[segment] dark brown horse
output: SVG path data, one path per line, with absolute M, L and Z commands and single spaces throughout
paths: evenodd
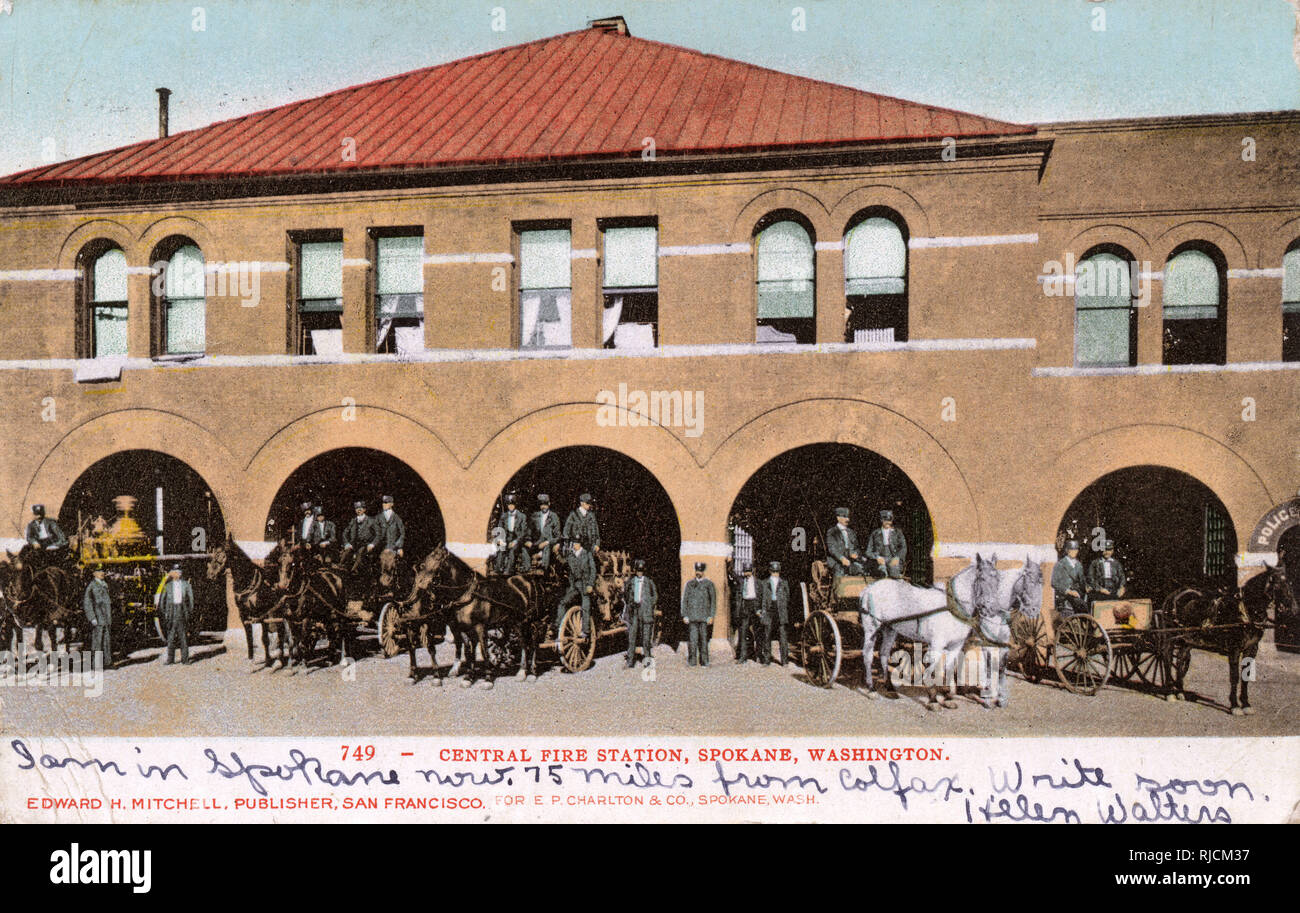
M 256 563 L 229 538 L 210 552 L 206 575 L 208 582 L 222 581 L 227 591 L 233 596 L 246 637 L 249 661 L 254 662 L 253 625 L 260 624 L 264 657 L 263 666 L 276 670 L 289 664 L 291 641 L 289 626 L 283 615 L 284 595 L 276 588 L 276 578 Z M 272 627 L 279 633 L 276 657 L 273 664 L 269 640 Z
M 282 599 L 285 619 L 291 632 L 292 642 L 289 664 L 307 667 L 314 653 L 317 640 L 322 633 L 327 637 L 330 663 L 337 652 L 339 665 L 346 665 L 348 656 L 347 643 L 352 626 L 347 617 L 347 582 L 342 569 L 309 561 L 307 554 L 299 545 L 290 546 L 281 542 L 267 558 L 275 566 L 277 598 Z
M 1259 601 L 1253 588 L 1250 599 L 1245 598 L 1242 589 L 1234 585 L 1224 585 L 1214 589 L 1184 587 L 1167 596 L 1160 609 L 1160 628 L 1187 629 L 1179 637 L 1183 637 L 1188 645 L 1227 656 L 1230 684 L 1228 710 L 1233 715 L 1246 715 L 1255 713 L 1249 704 L 1248 693 L 1254 663 L 1268 618 L 1267 603 Z M 1172 673 L 1172 697 L 1182 699 L 1184 692 L 1183 681 L 1185 670 L 1183 664 L 1166 657 L 1161 661 L 1168 662 Z
M 540 632 L 545 623 L 545 612 L 534 581 L 523 575 L 508 577 L 487 577 L 475 571 L 441 544 L 416 567 L 416 579 L 425 581 L 425 597 L 432 602 L 426 616 L 430 619 L 445 619 L 455 636 L 469 640 L 466 675 L 461 684 L 466 688 L 474 682 L 481 660 L 485 687 L 491 687 L 496 669 L 489 646 L 489 630 L 501 631 L 506 644 L 519 644 L 520 666 L 516 678 L 533 680 L 536 675 L 536 655 Z M 409 650 L 414 651 L 415 636 L 408 636 Z
M 34 647 L 39 652 L 42 648 L 42 632 L 48 632 L 51 652 L 58 648 L 58 628 L 64 628 L 64 645 L 71 645 L 74 630 L 84 617 L 81 611 L 82 589 L 78 574 L 72 569 L 61 564 L 44 562 L 35 556 L 31 546 L 24 546 L 16 555 L 8 553 L 8 564 L 0 565 L 0 591 L 3 595 L 5 617 L 0 637 L 7 648 L 11 636 L 16 636 L 20 646 L 25 627 L 34 627 Z

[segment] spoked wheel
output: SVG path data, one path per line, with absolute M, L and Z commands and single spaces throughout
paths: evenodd
M 589 668 L 594 660 L 596 639 L 595 632 L 595 618 L 592 619 L 593 630 L 590 637 L 582 640 L 582 610 L 580 605 L 570 607 L 563 618 L 557 644 L 561 662 L 568 671 L 576 673 Z
M 804 624 L 801 638 L 802 664 L 810 681 L 820 687 L 831 688 L 839 673 L 842 661 L 842 640 L 837 621 L 828 613 L 820 610 L 812 613 Z
M 378 639 L 383 655 L 389 658 L 395 656 L 406 649 L 408 632 L 399 630 L 398 622 L 399 608 L 394 602 L 386 602 L 381 609 L 377 624 Z
M 1129 681 L 1137 671 L 1137 662 L 1138 654 L 1136 648 L 1116 648 L 1114 654 L 1114 677 L 1120 681 Z
M 1041 613 L 1032 619 L 1017 611 L 1012 614 L 1010 626 L 1012 647 L 1009 657 L 1010 664 L 1017 668 L 1027 681 L 1036 682 L 1041 679 L 1045 668 L 1046 659 L 1050 651 L 1050 642 L 1047 632 L 1046 623 Z
M 1163 634 L 1155 634 L 1135 646 L 1135 663 L 1137 675 L 1142 682 L 1161 692 L 1169 691 L 1179 681 L 1183 680 L 1190 665 L 1191 651 L 1184 638 Z
M 1091 615 L 1076 614 L 1065 619 L 1058 630 L 1052 658 L 1059 679 L 1071 692 L 1093 695 L 1104 686 L 1110 675 L 1113 653 L 1108 634 Z

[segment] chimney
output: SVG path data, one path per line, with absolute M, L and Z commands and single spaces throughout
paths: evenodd
M 613 16 L 604 18 L 592 20 L 588 22 L 588 28 L 604 31 L 612 34 L 625 35 L 630 35 L 624 16 Z
M 162 87 L 156 89 L 159 98 L 158 105 L 158 122 L 159 138 L 167 138 L 169 134 L 168 121 L 168 99 L 171 93 L 170 89 Z

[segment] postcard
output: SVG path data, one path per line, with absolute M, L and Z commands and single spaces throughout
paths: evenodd
M 561 3 L 0 1 L 0 675 L 0 821 L 29 823 L 312 822 L 1296 822 L 1300 817 L 1300 8 L 1295 0 L 943 0 Z

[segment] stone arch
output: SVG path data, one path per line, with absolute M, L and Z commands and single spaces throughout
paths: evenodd
M 471 487 L 480 502 L 475 504 L 472 511 L 476 530 L 490 513 L 492 501 L 518 471 L 542 454 L 567 447 L 588 446 L 611 450 L 638 463 L 662 486 L 677 515 L 683 538 L 688 540 L 692 517 L 689 505 L 707 495 L 708 488 L 698 464 L 687 445 L 673 432 L 662 426 L 639 427 L 598 424 L 600 406 L 595 403 L 565 403 L 544 408 L 520 417 L 498 431 L 474 457 L 470 465 Z M 608 406 L 620 416 L 632 417 L 636 413 Z
M 1044 491 L 1050 493 L 1034 525 L 1038 542 L 1053 541 L 1059 521 L 1080 493 L 1101 477 L 1118 470 L 1148 465 L 1177 470 L 1199 481 L 1213 492 L 1229 512 L 1239 543 L 1244 543 L 1256 523 L 1276 502 L 1258 472 L 1240 455 L 1224 444 L 1205 434 L 1177 426 L 1153 424 L 1135 424 L 1106 430 L 1081 438 L 1060 452 L 1051 465 L 1044 468 Z M 1087 466 L 1086 479 L 1076 471 L 1078 466 Z
M 51 516 L 57 513 L 70 487 L 84 472 L 100 460 L 126 450 L 155 450 L 183 462 L 206 481 L 227 523 L 231 525 L 241 506 L 237 499 L 244 486 L 235 459 L 216 434 L 195 422 L 172 413 L 149 409 L 127 409 L 96 416 L 70 430 L 40 461 L 22 497 L 20 508 L 32 502 L 45 503 Z
M 857 188 L 847 193 L 832 205 L 830 212 L 830 221 L 839 227 L 838 240 L 842 241 L 850 222 L 858 212 L 874 208 L 883 208 L 895 211 L 905 224 L 906 232 L 909 237 L 928 237 L 931 233 L 929 215 L 923 205 L 912 195 L 894 186 L 882 184 Z M 837 240 L 831 236 L 827 236 L 826 240 Z
M 1155 264 L 1151 242 L 1142 234 L 1131 227 L 1115 223 L 1108 223 L 1088 227 L 1078 233 L 1068 242 L 1067 249 L 1074 254 L 1076 261 L 1082 258 L 1086 252 L 1100 246 L 1107 245 L 1119 247 L 1128 251 L 1134 260 L 1139 263 L 1148 262 Z
M 1282 222 L 1266 235 L 1267 239 L 1266 245 L 1260 252 L 1260 261 L 1258 265 L 1262 268 L 1280 268 L 1283 263 L 1283 257 L 1288 250 L 1300 243 L 1300 216 Z
M 91 242 L 102 239 L 110 241 L 122 249 L 126 256 L 128 265 L 141 265 L 134 260 L 135 248 L 135 236 L 125 225 L 112 219 L 98 218 L 81 224 L 71 231 L 65 238 L 58 255 L 58 269 L 75 269 L 79 267 L 78 259 L 83 249 Z
M 220 253 L 220 245 L 213 233 L 202 223 L 188 216 L 170 215 L 157 220 L 144 229 L 138 240 L 138 250 L 146 265 L 152 265 L 151 259 L 158 246 L 172 236 L 181 236 L 189 239 L 202 250 L 205 263 L 223 262 Z
M 979 541 L 983 536 L 983 524 L 976 496 L 955 460 L 932 434 L 911 419 L 882 405 L 857 399 L 830 398 L 799 400 L 756 415 L 732 432 L 705 464 L 711 479 L 720 484 L 711 495 L 717 509 L 711 514 L 711 526 L 718 539 L 725 537 L 728 512 L 748 479 L 773 458 L 789 450 L 811 443 L 853 443 L 890 461 L 909 477 L 929 508 L 934 527 L 936 544 L 948 541 Z
M 1173 252 L 1179 247 L 1190 242 L 1201 242 L 1210 244 L 1217 248 L 1225 259 L 1229 270 L 1247 268 L 1251 265 L 1244 245 L 1236 234 L 1222 224 L 1203 220 L 1192 220 L 1175 225 L 1158 235 L 1152 242 L 1152 249 L 1158 253 L 1160 269 L 1164 268 Z
M 751 199 L 740 211 L 732 224 L 729 240 L 734 243 L 752 243 L 755 228 L 767 214 L 780 210 L 789 210 L 799 214 L 811 224 L 815 242 L 836 237 L 830 215 L 823 201 L 809 192 L 792 188 L 773 188 L 762 192 Z
M 253 453 L 244 468 L 244 500 L 237 514 L 241 538 L 261 538 L 263 525 L 283 484 L 297 468 L 311 459 L 329 451 L 357 447 L 379 451 L 405 463 L 426 483 L 447 518 L 450 506 L 461 503 L 465 472 L 448 447 L 434 431 L 402 414 L 383 408 L 358 404 L 355 408 L 355 420 L 343 421 L 341 407 L 333 407 L 307 414 L 282 427 Z

